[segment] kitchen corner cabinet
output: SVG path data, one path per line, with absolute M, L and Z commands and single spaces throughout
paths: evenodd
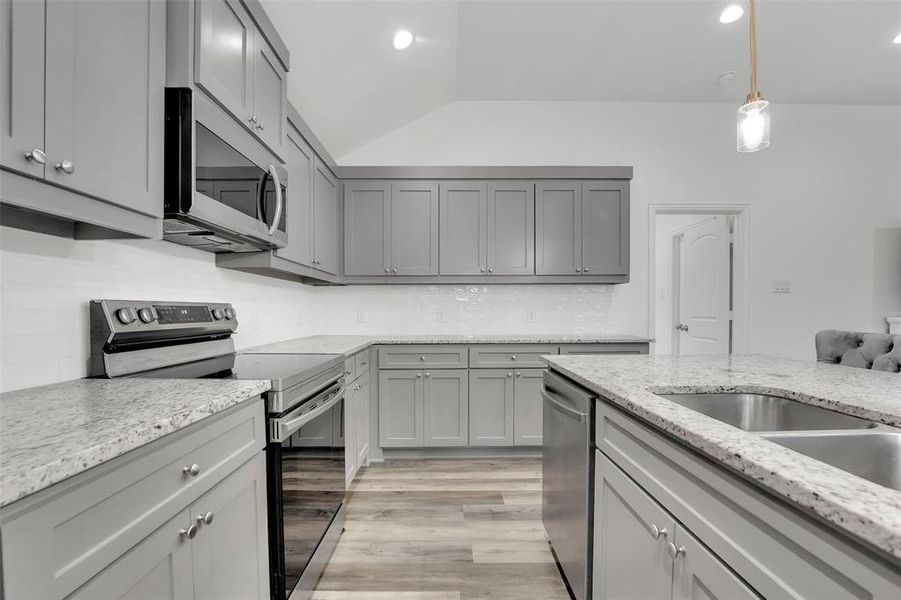
M 269 567 L 266 492 L 265 417 L 261 398 L 243 403 L 0 509 L 0 543 L 2 547 L 2 597 L 51 599 L 140 598 L 194 599 L 243 598 L 269 599 Z
M 280 157 L 285 157 L 285 139 L 287 128 L 287 71 L 270 46 L 264 35 L 258 29 L 240 0 L 196 0 L 196 23 L 194 76 L 196 83 L 215 99 L 250 131 Z
M 629 187 L 627 182 L 615 181 L 549 181 L 536 184 L 536 257 L 535 266 L 537 275 L 624 275 L 629 273 Z
M 50 191 L 42 195 L 39 189 L 17 180 L 15 175 L 4 173 L 3 202 L 73 222 L 84 222 L 128 233 L 160 229 L 139 223 L 127 213 L 117 213 L 117 207 L 156 219 L 162 215 L 164 86 L 166 74 L 166 3 L 153 0 L 78 2 L 40 2 L 28 0 L 3 0 L 0 4 L 0 72 L 6 92 L 0 101 L 2 133 L 1 167 L 104 202 L 91 206 L 83 196 L 69 202 Z

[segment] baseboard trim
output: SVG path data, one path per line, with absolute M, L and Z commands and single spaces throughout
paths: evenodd
M 535 458 L 543 456 L 541 447 L 471 447 L 469 448 L 445 448 L 383 449 L 383 457 L 379 459 L 371 459 L 371 463 L 382 463 L 386 460 L 399 459 L 432 459 L 436 458 L 457 459 L 488 458 Z

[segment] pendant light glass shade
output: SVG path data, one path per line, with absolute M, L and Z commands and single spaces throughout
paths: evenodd
M 770 117 L 769 102 L 763 99 L 746 103 L 738 109 L 737 122 L 737 151 L 742 152 L 754 152 L 768 147 L 770 143 Z

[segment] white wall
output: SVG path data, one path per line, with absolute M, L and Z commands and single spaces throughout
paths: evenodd
M 318 288 L 216 268 L 212 254 L 162 241 L 76 241 L 0 227 L 0 349 L 0 390 L 4 391 L 82 377 L 87 373 L 89 331 L 87 301 L 103 298 L 234 302 L 240 318 L 236 341 L 238 348 L 316 333 L 359 333 L 584 332 L 630 333 L 613 315 L 624 312 L 615 305 L 614 286 L 363 286 L 348 288 Z
M 901 107 L 869 106 L 773 105 L 773 146 L 760 154 L 740 155 L 734 150 L 735 106 L 722 104 L 559 102 L 454 102 L 339 159 L 340 164 L 503 165 L 632 165 L 632 282 L 614 288 L 611 317 L 626 330 L 645 333 L 648 326 L 648 205 L 670 203 L 750 204 L 750 351 L 812 359 L 814 332 L 824 328 L 885 330 L 884 299 L 875 282 L 892 278 L 893 261 L 876 261 L 876 228 L 901 228 Z M 774 295 L 770 290 L 774 278 L 791 279 L 794 293 Z

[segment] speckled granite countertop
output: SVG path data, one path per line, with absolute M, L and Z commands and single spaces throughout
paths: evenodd
M 755 434 L 743 431 L 662 398 L 654 393 L 733 391 L 737 392 L 768 393 L 901 427 L 901 375 L 826 364 L 756 355 L 733 356 L 633 356 L 629 357 L 587 356 L 561 356 L 545 357 L 550 366 L 644 420 L 745 476 L 776 495 L 829 522 L 836 528 L 886 553 L 897 560 L 901 558 L 901 492 L 878 485 L 769 441 Z
M 353 354 L 375 344 L 513 344 L 534 344 L 603 343 L 647 343 L 652 341 L 645 337 L 623 334 L 470 334 L 448 335 L 432 334 L 410 335 L 386 335 L 367 336 L 341 335 L 319 335 L 283 341 L 239 350 L 243 353 L 276 353 Z
M 270 388 L 270 381 L 248 380 L 84 379 L 0 394 L 0 506 L 6 505 L 139 447 L 265 392 Z

